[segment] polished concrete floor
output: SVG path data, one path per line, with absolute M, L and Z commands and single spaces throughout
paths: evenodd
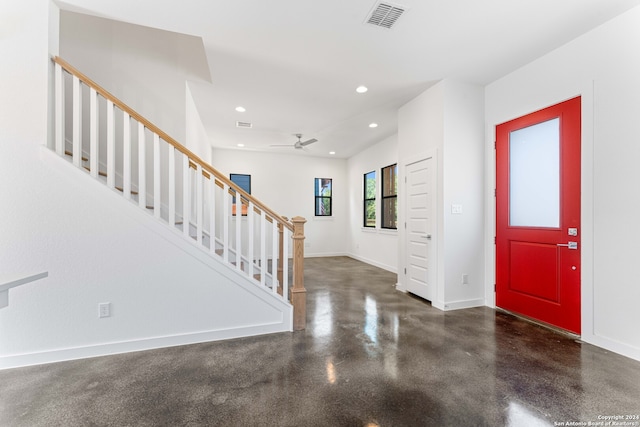
M 0 371 L 0 426 L 447 426 L 551 426 L 607 422 L 601 417 L 630 416 L 630 420 L 618 420 L 640 425 L 632 416 L 640 415 L 640 363 L 485 307 L 442 313 L 426 302 L 395 290 L 396 275 L 345 257 L 307 259 L 305 276 L 308 293 L 308 328 L 304 331 L 148 351 L 4 371 Z

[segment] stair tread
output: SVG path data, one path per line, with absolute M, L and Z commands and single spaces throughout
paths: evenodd
M 73 153 L 67 150 L 65 150 L 65 155 L 73 157 Z M 83 156 L 82 157 L 82 161 L 88 161 L 88 158 L 87 158 Z
M 116 189 L 122 192 L 123 192 L 123 188 L 118 186 L 115 186 Z M 134 190 L 131 190 L 131 194 L 134 195 L 138 195 L 138 192 Z
M 107 176 L 106 172 L 100 171 L 98 171 L 98 175 L 105 177 L 107 177 Z M 92 170 L 89 167 L 85 166 L 84 165 L 84 169 L 85 169 L 90 172 Z

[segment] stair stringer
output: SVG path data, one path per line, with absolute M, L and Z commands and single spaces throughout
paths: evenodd
M 152 215 L 126 199 L 116 190 L 111 189 L 43 146 L 40 157 L 51 188 L 61 187 L 61 195 L 67 193 L 68 203 L 84 204 L 75 218 L 60 218 L 61 221 L 81 222 L 77 234 L 66 231 L 64 236 L 82 245 L 72 250 L 82 253 L 94 250 L 100 255 L 83 258 L 81 268 L 74 264 L 77 254 L 62 254 L 62 259 L 71 258 L 68 265 L 48 265 L 49 277 L 40 285 L 33 284 L 13 289 L 9 306 L 0 312 L 7 346 L 0 346 L 0 369 L 227 339 L 293 330 L 293 309 L 291 305 L 200 248 L 180 233 L 157 220 Z M 98 319 L 97 303 L 109 301 L 112 305 L 112 318 Z M 116 223 L 133 235 L 130 240 L 122 235 L 112 236 L 107 224 Z M 148 262 L 148 253 L 137 269 L 137 254 L 146 251 L 160 254 L 159 260 Z M 95 241 L 85 242 L 83 233 L 88 227 L 105 228 L 104 233 L 92 231 Z M 65 296 L 63 310 L 43 301 L 61 301 L 61 294 Z M 183 264 L 186 272 L 176 272 L 173 266 Z M 92 258 L 97 258 L 94 265 L 89 265 Z

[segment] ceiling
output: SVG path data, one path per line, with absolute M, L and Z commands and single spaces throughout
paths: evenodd
M 552 50 L 632 7 L 640 4 L 640 0 L 403 0 L 385 3 L 402 7 L 406 10 L 390 30 L 364 23 L 376 0 L 67 0 L 59 4 L 63 9 L 194 36 L 202 37 L 212 82 L 194 82 L 190 88 L 213 147 L 293 153 L 329 157 L 332 150 L 336 157 L 346 158 L 396 133 L 398 108 L 441 79 L 448 78 L 484 85 Z M 297 132 L 303 134 L 303 139 L 318 138 L 306 151 L 268 146 L 272 144 L 295 144 Z M 236 121 L 252 123 L 252 128 L 236 128 Z M 368 92 L 359 95 L 355 90 L 358 85 L 368 86 Z M 247 110 L 241 114 L 234 110 L 241 105 Z M 377 128 L 370 128 L 369 123 L 378 123 Z

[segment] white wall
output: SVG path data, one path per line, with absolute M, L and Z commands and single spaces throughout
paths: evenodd
M 10 367 L 119 352 L 284 330 L 290 326 L 291 311 L 288 305 L 277 303 L 261 289 L 249 287 L 231 271 L 217 269 L 216 263 L 186 242 L 115 192 L 94 181 L 82 170 L 76 169 L 44 147 L 47 140 L 47 122 L 49 55 L 57 53 L 49 35 L 49 6 L 55 21 L 58 9 L 47 0 L 25 0 L 11 3 L 0 18 L 3 35 L 0 44 L 3 65 L 0 69 L 0 81 L 11 84 L 3 86 L 3 100 L 0 104 L 0 142 L 4 153 L 0 158 L 0 241 L 0 267 L 2 275 L 17 276 L 47 271 L 49 277 L 9 290 L 9 306 L 0 309 L 0 369 Z M 98 305 L 102 302 L 112 302 L 112 317 L 98 320 Z
M 484 165 L 483 140 L 483 89 L 478 86 L 451 80 L 442 80 L 399 109 L 398 147 L 401 169 L 401 180 L 404 180 L 404 165 L 435 152 L 437 175 L 435 208 L 437 226 L 433 234 L 437 252 L 436 295 L 432 303 L 436 307 L 445 310 L 484 305 L 484 249 L 483 245 L 484 205 L 482 180 Z M 399 269 L 404 268 L 406 236 L 402 228 L 399 234 Z M 463 214 L 451 214 L 451 204 L 462 204 Z M 403 290 L 405 278 L 403 274 L 399 278 L 399 288 Z M 462 284 L 462 274 L 468 275 L 469 284 Z M 400 188 L 401 199 L 405 197 L 405 188 Z M 406 214 L 400 209 L 400 217 L 403 222 Z
M 348 227 L 350 236 L 348 250 L 349 255 L 354 258 L 390 271 L 397 273 L 398 269 L 398 230 L 381 229 L 380 225 L 381 215 L 380 207 L 381 187 L 381 168 L 394 164 L 398 162 L 398 152 L 397 135 L 394 135 L 363 151 L 349 158 L 347 162 L 349 187 L 349 220 Z M 375 229 L 363 227 L 363 174 L 376 170 L 377 197 L 376 208 L 377 225 Z
M 445 79 L 444 122 L 444 142 L 442 150 L 443 202 L 444 239 L 445 303 L 449 308 L 484 305 L 484 187 L 483 183 L 484 165 L 484 87 Z M 452 204 L 462 205 L 462 214 L 452 214 Z M 468 275 L 468 283 L 462 284 L 462 274 Z
M 186 131 L 185 146 L 192 152 L 198 156 L 204 161 L 209 164 L 211 164 L 211 146 L 203 123 L 195 102 L 188 82 L 185 82 L 186 88 L 186 100 L 185 104 L 186 118 Z
M 0 19 L 0 51 L 5 59 L 0 69 L 0 79 L 2 86 L 2 102 L 0 102 L 0 137 L 5 148 L 5 142 L 19 140 L 25 143 L 18 147 L 17 157 L 24 151 L 35 150 L 28 142 L 45 140 L 47 135 L 47 113 L 48 103 L 42 101 L 47 100 L 49 60 L 49 0 L 27 0 L 23 2 L 4 2 Z M 14 180 L 4 174 L 4 167 L 0 171 L 4 179 L 0 180 L 0 186 L 4 191 L 8 191 L 7 180 Z M 12 156 L 6 153 L 0 156 L 0 161 L 9 162 Z M 53 49 L 57 48 L 57 43 L 53 42 Z M 6 210 L 0 209 L 0 213 Z M 8 200 L 3 197 L 2 201 Z
M 60 56 L 82 72 L 174 138 L 185 144 L 186 129 L 185 106 L 187 79 L 210 81 L 210 75 L 201 38 L 65 11 L 61 11 L 60 28 Z
M 257 152 L 246 150 L 212 149 L 212 165 L 227 177 L 230 173 L 251 174 L 252 195 L 279 214 L 288 217 L 301 216 L 307 219 L 305 226 L 305 257 L 343 255 L 347 253 L 348 243 L 347 232 L 349 211 L 348 202 L 349 187 L 346 170 L 346 159 L 331 159 L 288 154 Z M 332 178 L 333 194 L 333 217 L 314 217 L 314 178 Z
M 487 283 L 494 284 L 495 260 L 492 241 L 495 230 L 495 208 L 492 193 L 495 181 L 495 158 L 493 144 L 496 125 L 519 116 L 579 95 L 582 100 L 582 338 L 586 341 L 640 360 L 640 335 L 637 330 L 640 320 L 638 305 L 640 294 L 635 267 L 638 257 L 637 243 L 640 239 L 640 230 L 635 226 L 640 208 L 640 194 L 636 189 L 640 178 L 638 137 L 640 131 L 640 59 L 637 50 L 640 40 L 640 7 L 636 7 L 551 53 L 489 85 L 486 89 L 486 208 Z M 487 286 L 487 300 L 493 303 L 493 291 Z

